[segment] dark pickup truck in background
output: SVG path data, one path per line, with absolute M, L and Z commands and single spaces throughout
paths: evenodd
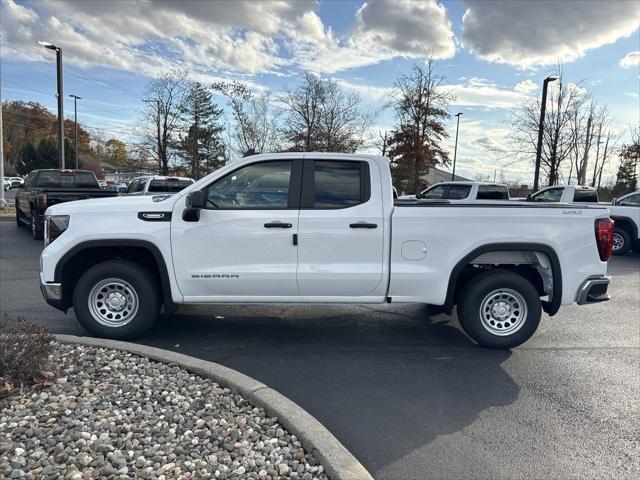
M 33 238 L 40 241 L 43 237 L 44 231 L 44 213 L 48 207 L 60 203 L 78 200 L 116 196 L 118 192 L 102 189 L 93 172 L 82 170 L 43 169 L 32 171 L 27 177 L 23 186 L 17 189 L 15 198 L 16 220 L 18 226 L 31 226 Z

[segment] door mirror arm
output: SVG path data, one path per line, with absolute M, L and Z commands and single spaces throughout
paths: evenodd
M 195 191 L 188 194 L 186 198 L 186 202 L 182 217 L 184 221 L 195 222 L 199 221 L 200 217 L 200 211 L 205 205 L 205 195 L 203 191 Z

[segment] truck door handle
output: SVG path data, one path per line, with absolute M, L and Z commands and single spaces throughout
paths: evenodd
M 350 228 L 355 228 L 372 229 L 377 228 L 377 224 L 364 222 L 356 222 L 358 223 L 353 223 L 349 224 Z
M 265 223 L 264 226 L 266 228 L 292 228 L 292 224 L 288 223 L 278 222 L 272 222 L 268 223 Z

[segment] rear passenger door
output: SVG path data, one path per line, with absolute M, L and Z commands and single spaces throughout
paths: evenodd
M 373 295 L 383 278 L 384 224 L 380 173 L 376 164 L 365 161 L 350 161 L 315 159 L 305 159 L 298 229 L 298 260 L 297 279 L 300 295 L 319 302 L 321 297 L 353 297 Z

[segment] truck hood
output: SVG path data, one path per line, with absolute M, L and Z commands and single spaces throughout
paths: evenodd
M 59 204 L 49 207 L 46 212 L 47 215 L 71 215 L 79 213 L 84 214 L 88 214 L 106 212 L 112 213 L 137 212 L 141 210 L 150 211 L 171 211 L 178 196 L 174 195 L 158 195 L 156 196 L 120 196 L 73 201 Z

